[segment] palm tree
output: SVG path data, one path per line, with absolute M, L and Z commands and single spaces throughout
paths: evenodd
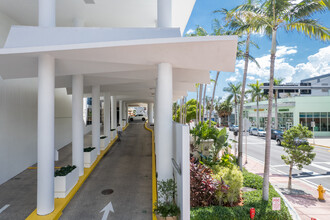
M 229 120 L 228 119 L 232 112 L 233 108 L 231 102 L 227 100 L 223 101 L 225 102 L 219 103 L 217 104 L 215 108 L 217 112 L 219 117 L 224 119 L 224 122 L 226 118 L 227 120 L 227 126 L 229 122 Z
M 216 84 L 217 86 L 218 78 L 220 73 L 221 72 L 217 71 L 216 78 L 214 84 L 213 92 L 212 95 L 210 107 L 209 118 L 209 127 L 211 127 L 211 120 L 213 108 L 214 99 L 216 88 Z
M 203 111 L 202 122 L 204 122 L 204 116 L 206 108 L 206 98 L 207 84 L 204 84 L 203 100 Z
M 277 105 L 278 97 L 278 89 L 275 89 L 275 129 L 278 129 L 278 103 Z M 280 85 L 283 81 L 283 79 L 278 79 L 274 78 L 274 86 L 276 86 Z
M 238 105 L 241 95 L 241 88 L 242 84 L 240 83 L 235 84 L 231 83 L 229 83 L 228 86 L 222 90 L 230 93 L 226 100 L 231 101 L 232 99 L 235 105 L 235 124 L 237 125 L 238 106 Z
M 244 4 L 239 7 L 238 11 L 247 11 L 256 13 L 261 17 L 260 21 L 263 25 L 266 34 L 271 37 L 272 41 L 271 45 L 270 68 L 269 90 L 268 105 L 268 118 L 266 128 L 265 164 L 264 167 L 263 198 L 263 200 L 268 201 L 269 195 L 269 178 L 270 158 L 271 136 L 271 127 L 273 95 L 274 78 L 277 32 L 279 28 L 283 28 L 287 31 L 295 30 L 303 33 L 309 37 L 314 37 L 315 39 L 319 39 L 323 41 L 330 41 L 330 33 L 329 29 L 319 24 L 317 20 L 310 17 L 318 11 L 323 12 L 327 11 L 330 7 L 328 0 L 304 0 L 298 3 L 291 0 L 267 0 L 261 5 Z
M 199 87 L 199 120 L 198 118 L 199 122 L 203 121 L 201 120 L 202 112 L 202 97 L 203 93 L 202 95 L 203 89 L 203 84 L 200 84 Z
M 256 83 L 249 84 L 250 90 L 246 91 L 248 92 L 245 92 L 251 94 L 252 101 L 257 103 L 257 109 L 256 126 L 259 130 L 260 123 L 259 112 L 259 103 L 265 95 L 260 87 L 262 86 L 262 83 L 261 85 L 257 79 Z
M 245 93 L 246 82 L 248 67 L 249 60 L 250 56 L 249 52 L 250 44 L 250 37 L 253 32 L 258 32 L 260 28 L 259 19 L 255 13 L 251 12 L 243 12 L 237 11 L 237 7 L 229 11 L 225 10 L 227 9 L 222 9 L 222 13 L 226 15 L 227 24 L 230 29 L 234 30 L 234 34 L 240 35 L 244 34 L 246 35 L 245 46 L 245 54 L 241 51 L 237 53 L 241 53 L 240 56 L 244 57 L 244 68 L 243 79 L 240 104 L 239 120 L 238 125 L 239 123 L 239 129 L 238 148 L 240 152 L 242 152 L 243 128 L 243 113 Z M 238 160 L 241 171 L 243 169 L 242 158 L 241 153 L 239 152 L 239 156 Z M 252 4 L 252 0 L 248 0 L 246 4 Z M 259 49 L 258 45 L 251 43 Z M 253 59 L 258 66 L 260 65 Z

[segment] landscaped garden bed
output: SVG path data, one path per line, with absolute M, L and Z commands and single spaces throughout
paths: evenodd
M 283 201 L 281 203 L 281 210 L 277 211 L 272 211 L 272 197 L 281 197 L 270 184 L 269 191 L 269 201 L 263 201 L 262 196 L 263 178 L 255 174 L 250 173 L 245 170 L 242 173 L 237 164 L 236 157 L 228 152 L 231 147 L 228 143 L 228 134 L 225 128 L 221 130 L 209 126 L 205 123 L 199 123 L 191 132 L 194 140 L 191 150 L 190 179 L 190 199 L 191 211 L 190 215 L 192 220 L 202 220 L 235 219 L 239 220 L 250 219 L 250 209 L 255 208 L 255 219 L 260 219 L 288 220 L 292 219 Z M 201 146 L 205 140 L 213 140 L 212 146 L 207 150 L 210 152 L 204 153 L 205 149 Z M 246 186 L 248 190 L 241 190 Z

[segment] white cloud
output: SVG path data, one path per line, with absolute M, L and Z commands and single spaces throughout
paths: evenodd
M 234 82 L 238 81 L 236 76 L 232 76 L 228 78 L 225 80 L 229 82 Z
M 195 30 L 191 29 L 190 29 L 185 33 L 187 34 L 191 34 L 195 33 Z
M 253 76 L 247 76 L 247 79 L 251 80 L 255 80 L 255 77 Z
M 316 76 L 325 74 L 330 73 L 330 46 L 322 48 L 315 54 L 308 56 L 308 62 L 298 64 L 295 66 L 289 63 L 293 58 L 289 56 L 298 52 L 297 47 L 293 47 L 279 46 L 277 49 L 275 64 L 275 78 L 280 78 L 284 79 L 284 83 L 293 81 L 298 82 L 303 79 Z M 259 69 L 255 63 L 249 63 L 248 75 L 249 75 L 248 79 L 254 80 L 252 77 L 260 79 L 263 81 L 268 81 L 269 77 L 270 67 L 270 55 L 266 55 L 256 59 L 260 66 Z M 239 72 L 243 72 L 244 66 L 244 60 L 240 60 L 236 62 L 236 67 Z M 228 80 L 228 81 L 233 80 L 231 76 Z

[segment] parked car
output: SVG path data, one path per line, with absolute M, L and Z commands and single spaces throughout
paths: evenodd
M 281 146 L 281 144 L 283 140 L 283 135 L 281 134 L 279 135 L 277 135 L 275 139 L 277 144 L 277 145 Z
M 230 127 L 229 125 L 229 130 L 232 131 L 238 131 L 239 128 L 238 125 L 231 125 Z
M 284 134 L 283 133 L 281 130 L 271 129 L 271 139 L 275 139 L 276 141 L 276 136 Z
M 259 129 L 257 133 L 258 136 L 261 137 L 265 137 L 266 135 L 266 131 L 263 129 Z
M 250 128 L 249 134 L 252 135 L 257 135 L 258 129 L 255 127 L 251 127 L 253 128 Z
M 138 114 L 132 117 L 130 117 L 130 121 L 139 120 L 145 121 L 146 119 L 146 117 L 142 114 Z

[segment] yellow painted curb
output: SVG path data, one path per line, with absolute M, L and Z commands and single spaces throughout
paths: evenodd
M 157 200 L 157 187 L 156 170 L 156 166 L 155 151 L 154 134 L 153 130 L 147 127 L 147 121 L 145 124 L 145 129 L 151 132 L 152 136 L 152 207 L 153 205 L 152 210 L 156 209 L 155 208 L 155 204 Z M 156 216 L 153 211 L 152 219 L 155 220 L 157 219 Z
M 312 144 L 310 145 L 320 147 L 329 148 L 330 150 L 330 147 L 328 146 L 320 145 L 316 144 Z
M 53 212 L 47 215 L 42 216 L 38 215 L 37 214 L 37 209 L 36 209 L 25 219 L 28 220 L 57 220 L 62 214 L 62 212 L 67 205 L 74 196 L 81 186 L 85 181 L 99 162 L 112 146 L 118 138 L 118 136 L 116 136 L 108 145 L 106 149 L 100 152 L 100 154 L 90 168 L 84 168 L 84 175 L 80 177 L 76 185 L 75 186 L 68 195 L 64 198 L 58 198 L 54 199 L 54 205 L 55 207 Z M 125 129 L 127 128 L 129 124 L 125 125 Z
M 126 125 L 122 130 L 125 131 L 129 124 L 128 122 Z

